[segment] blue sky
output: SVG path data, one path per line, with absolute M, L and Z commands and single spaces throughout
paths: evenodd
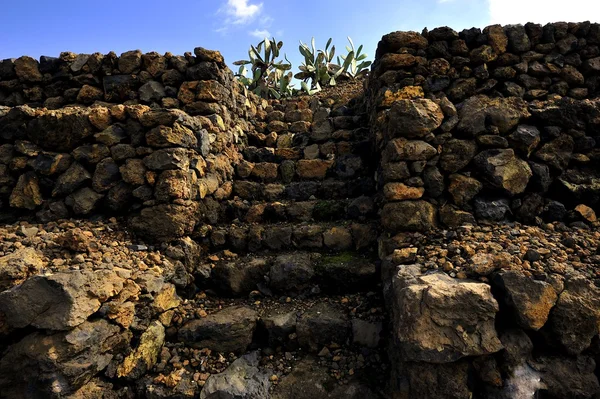
M 85 53 L 114 51 L 118 54 L 134 49 L 182 54 L 198 46 L 220 50 L 229 64 L 238 59 L 246 58 L 249 45 L 258 42 L 267 34 L 285 42 L 283 49 L 296 68 L 299 64 L 298 40 L 307 42 L 314 36 L 320 49 L 331 36 L 339 51 L 343 49 L 348 35 L 358 44 L 363 44 L 371 60 L 381 35 L 397 30 L 417 30 L 446 25 L 458 30 L 475 26 L 483 27 L 491 23 L 505 23 L 545 22 L 563 20 L 580 21 L 592 18 L 600 19 L 600 0 L 570 0 L 566 9 L 563 0 L 355 0 L 200 0 L 156 1 L 105 0 L 97 2 L 77 0 L 15 0 L 4 3 L 0 27 L 0 59 L 29 55 L 38 58 L 42 55 L 57 56 L 62 51 Z

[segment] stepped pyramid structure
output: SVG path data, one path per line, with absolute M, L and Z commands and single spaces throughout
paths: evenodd
M 0 269 L 0 398 L 428 398 L 597 397 L 600 323 L 599 236 L 596 215 L 600 199 L 600 24 L 554 23 L 486 27 L 458 32 L 446 27 L 422 32 L 393 32 L 381 38 L 369 77 L 339 84 L 316 95 L 266 101 L 244 91 L 218 52 L 199 48 L 182 56 L 134 51 L 116 55 L 62 53 L 60 57 L 22 58 L 0 61 Z

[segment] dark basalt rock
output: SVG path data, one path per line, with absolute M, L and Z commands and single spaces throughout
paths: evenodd
M 178 340 L 199 348 L 209 348 L 216 351 L 226 353 L 231 352 L 244 353 L 252 341 L 252 335 L 256 326 L 257 316 L 256 312 L 249 308 L 245 307 L 231 307 L 210 315 L 206 318 L 189 321 L 178 331 Z
M 88 122 L 88 113 L 78 108 L 59 110 L 52 114 L 48 113 L 33 119 L 27 124 L 27 136 L 34 143 L 44 147 L 45 149 L 62 152 L 67 152 L 72 150 L 93 133 L 93 126 Z

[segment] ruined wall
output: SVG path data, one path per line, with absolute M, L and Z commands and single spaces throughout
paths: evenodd
M 515 219 L 528 223 L 538 223 L 542 220 L 577 221 L 588 209 L 575 206 L 582 204 L 598 209 L 599 199 L 597 168 L 600 124 L 600 101 L 594 100 L 600 92 L 600 25 L 587 23 L 555 23 L 544 26 L 533 24 L 502 27 L 498 25 L 456 32 L 449 28 L 438 28 L 428 32 L 395 32 L 384 36 L 380 42 L 369 83 L 369 99 L 372 113 L 371 126 L 381 158 L 378 177 L 380 192 L 383 199 L 382 224 L 388 231 L 425 230 L 438 224 L 452 226 L 484 220 L 495 221 Z
M 58 58 L 42 56 L 39 61 L 28 56 L 0 61 L 0 105 L 13 106 L 26 104 L 54 109 L 70 104 L 90 105 L 96 101 L 104 101 L 114 103 L 138 103 L 169 108 L 180 108 L 193 115 L 208 115 L 222 112 L 224 107 L 235 111 L 235 104 L 230 101 L 233 76 L 227 68 L 220 53 L 199 47 L 194 50 L 194 55 L 187 53 L 182 57 L 168 53 L 161 55 L 155 52 L 144 54 L 138 50 L 125 52 L 118 57 L 114 52 L 104 55 L 99 53 L 87 54 L 61 53 Z M 198 84 L 201 80 L 209 83 Z
M 245 120 L 257 111 L 257 102 L 244 97 L 219 53 L 198 48 L 195 57 L 162 56 L 152 53 L 128 52 L 117 58 L 113 56 L 62 54 L 59 59 L 42 58 L 40 63 L 28 57 L 3 61 L 0 82 L 3 92 L 1 103 L 13 105 L 26 101 L 28 105 L 0 108 L 0 211 L 5 218 L 35 213 L 39 220 L 46 221 L 73 216 L 84 217 L 97 213 L 128 215 L 130 224 L 136 231 L 151 238 L 167 239 L 190 234 L 199 220 L 200 204 L 207 198 L 222 199 L 230 195 L 232 188 L 233 166 L 240 158 L 239 151 L 251 126 Z
M 600 25 L 555 23 L 550 25 L 498 26 L 456 32 L 447 27 L 426 32 L 395 32 L 381 38 L 369 83 L 371 130 L 380 159 L 377 178 L 383 231 L 379 241 L 383 288 L 390 319 L 391 397 L 500 398 L 525 397 L 532 398 L 593 397 L 599 391 L 597 362 L 598 314 L 593 309 L 599 297 L 595 251 L 587 252 L 584 248 L 595 240 L 600 196 L 598 168 L 600 141 Z M 514 220 L 539 227 L 500 223 Z

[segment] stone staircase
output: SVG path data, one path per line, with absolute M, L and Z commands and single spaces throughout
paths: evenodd
M 216 353 L 250 354 L 236 361 L 244 363 L 258 349 L 263 359 L 282 359 L 270 376 L 272 398 L 312 398 L 316 395 L 334 398 L 377 398 L 389 370 L 384 349 L 385 337 L 385 315 L 381 286 L 380 270 L 376 247 L 378 231 L 374 199 L 375 188 L 374 171 L 369 168 L 370 147 L 364 112 L 358 107 L 339 105 L 330 108 L 315 100 L 301 99 L 279 103 L 274 101 L 254 124 L 258 130 L 248 137 L 248 146 L 241 151 L 243 159 L 236 164 L 231 198 L 204 212 L 208 227 L 192 237 L 205 252 L 192 272 L 196 289 L 175 311 L 174 327 L 168 330 L 165 346 L 178 354 L 179 361 L 203 348 L 209 348 Z M 163 376 L 177 371 L 172 362 L 160 360 L 154 371 Z M 308 377 L 322 382 L 309 389 L 304 388 Z M 160 386 L 162 398 L 176 393 Z M 210 395 L 211 387 L 203 389 L 201 398 Z M 255 388 L 246 385 L 246 395 Z M 283 385 L 277 384 L 280 377 L 285 377 Z

